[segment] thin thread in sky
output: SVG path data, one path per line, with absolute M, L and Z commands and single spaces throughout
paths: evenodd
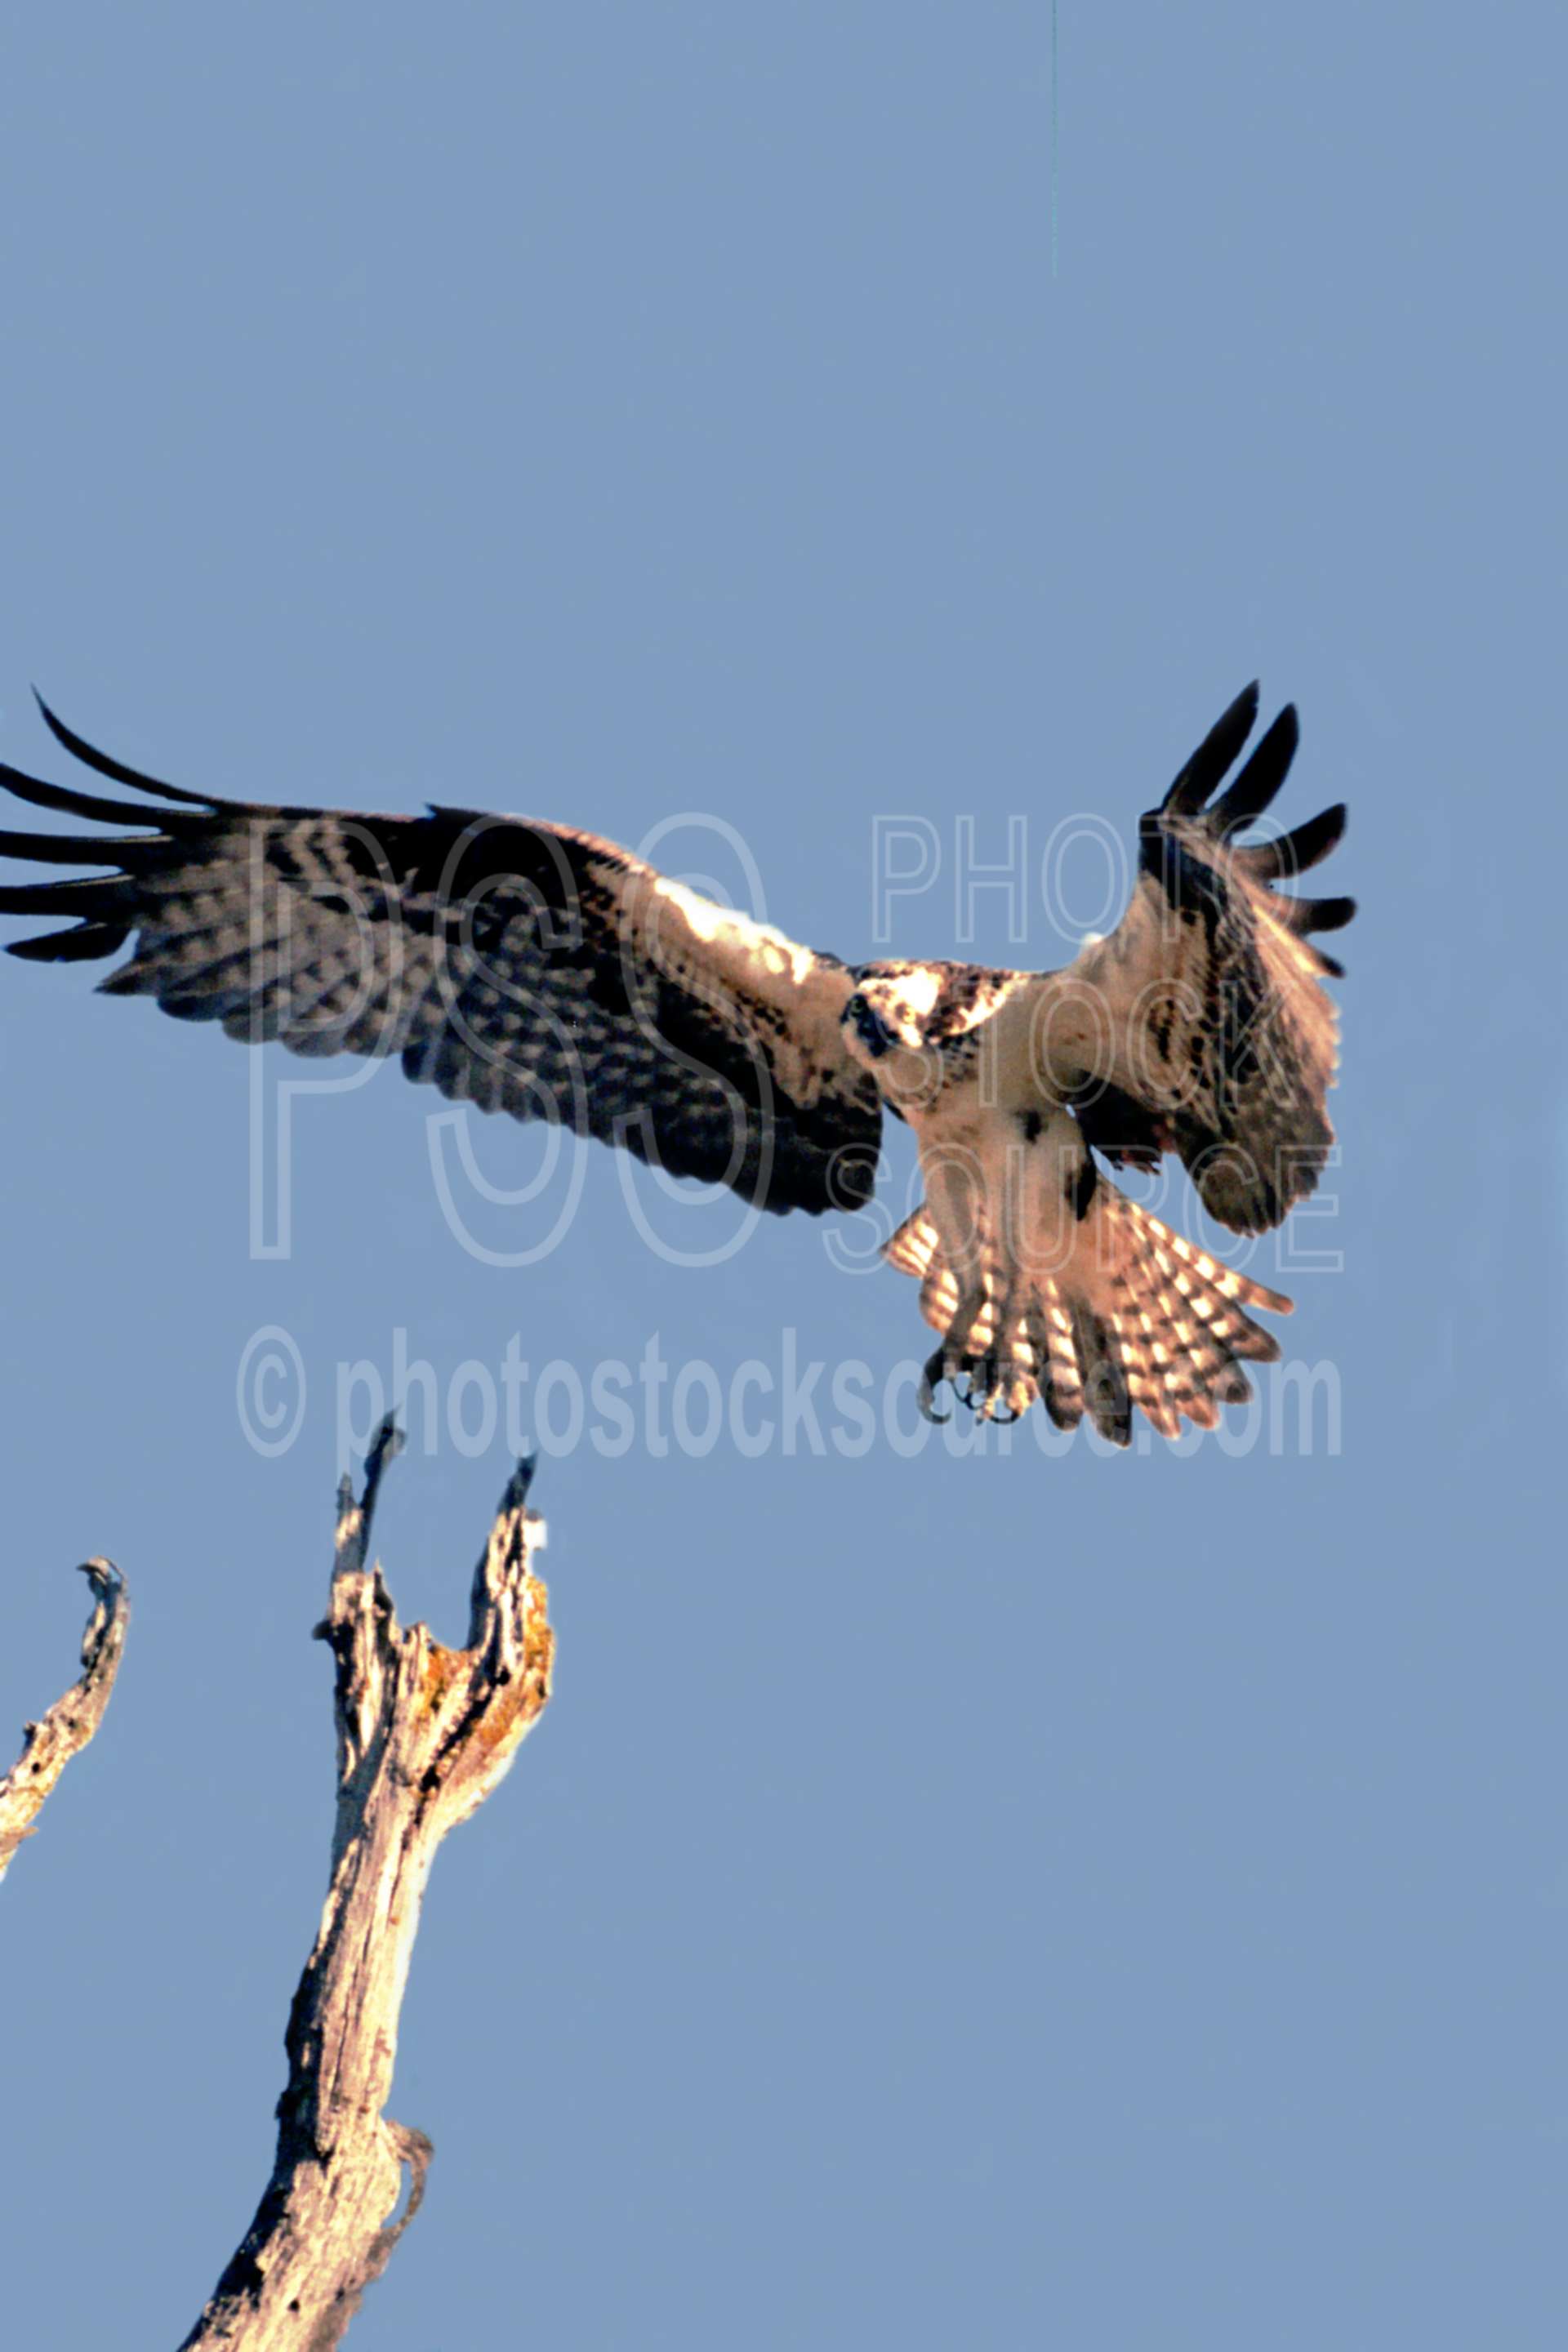
M 1051 0 L 1051 58 L 1050 79 L 1051 104 L 1050 152 L 1050 216 L 1051 277 L 1054 281 L 1058 276 L 1058 0 Z

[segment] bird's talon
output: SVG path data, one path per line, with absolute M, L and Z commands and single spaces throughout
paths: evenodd
M 935 1407 L 935 1392 L 942 1385 L 952 1383 L 944 1348 L 937 1348 L 923 1367 L 917 1402 L 921 1417 L 933 1424 L 942 1425 L 952 1420 L 952 1412 L 938 1412 Z

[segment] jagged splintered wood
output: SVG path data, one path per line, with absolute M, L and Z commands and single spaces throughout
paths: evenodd
M 250 2352 L 324 2352 L 336 2346 L 420 2202 L 432 2149 L 425 2136 L 383 2116 L 392 2083 L 400 2010 L 426 1883 L 437 1844 L 496 1787 L 549 1698 L 553 1643 L 544 1586 L 530 1567 L 544 1538 L 543 1522 L 524 1509 L 532 1464 L 513 1474 L 473 1581 L 468 1646 L 448 1650 L 421 1624 L 401 1630 L 379 1567 L 365 1564 L 381 1475 L 402 1442 L 389 1421 L 372 1447 L 361 1502 L 342 1482 L 329 1614 L 316 1631 L 334 1653 L 339 1793 L 330 1885 L 318 1937 L 295 1995 L 286 2034 L 289 2077 L 280 2100 L 275 2168 L 250 2229 L 180 2352 L 241 2346 Z M 409 2196 L 400 2219 L 392 2219 L 407 2168 Z
M 80 1565 L 92 1588 L 94 1606 L 84 1633 L 81 1651 L 82 1675 L 38 1721 L 24 1726 L 24 1747 L 16 1766 L 0 1782 L 0 1880 L 4 1876 L 19 1844 L 36 1832 L 37 1817 L 68 1761 L 92 1740 L 107 1708 L 121 1657 L 129 1622 L 129 1601 L 124 1580 L 112 1562 L 97 1557 Z

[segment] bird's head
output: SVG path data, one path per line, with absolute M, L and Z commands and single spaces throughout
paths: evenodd
M 941 1055 L 926 1043 L 925 1032 L 939 985 L 938 975 L 919 965 L 863 966 L 855 975 L 857 986 L 846 1003 L 841 1019 L 843 1037 L 851 1058 L 874 1074 L 885 1096 L 915 1103 L 932 1093 L 941 1082 Z

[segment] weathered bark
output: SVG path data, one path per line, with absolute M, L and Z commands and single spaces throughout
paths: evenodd
M 84 1633 L 81 1650 L 82 1675 L 38 1720 L 24 1726 L 24 1746 L 16 1765 L 0 1782 L 0 1880 L 20 1843 L 35 1832 L 37 1815 L 68 1761 L 92 1740 L 108 1707 L 123 1649 L 129 1620 L 129 1601 L 124 1580 L 111 1561 L 96 1558 L 80 1565 L 91 1586 L 95 1604 Z
M 379 1570 L 365 1563 L 381 1472 L 401 1442 L 388 1422 L 374 1445 L 360 1504 L 342 1482 L 329 1617 L 315 1631 L 333 1648 L 338 1740 L 338 1800 L 331 1883 L 319 1934 L 294 1999 L 286 2034 L 289 2077 L 280 2100 L 275 2168 L 248 2231 L 181 2352 L 239 2346 L 257 2352 L 331 2352 L 419 2205 L 432 2149 L 425 2137 L 382 2116 L 393 2076 L 400 2009 L 426 1883 L 438 1842 L 493 1790 L 549 1698 L 553 1639 L 544 1588 L 529 1565 L 544 1540 L 543 1523 L 523 1508 L 532 1465 L 521 1464 L 509 1485 L 473 1582 L 468 1647 L 446 1649 L 419 1623 L 403 1632 Z M 410 2193 L 401 2219 L 391 2220 L 406 2165 Z

